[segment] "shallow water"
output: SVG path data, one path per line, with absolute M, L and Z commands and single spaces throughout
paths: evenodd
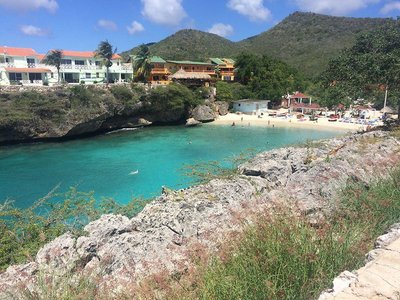
M 163 185 L 172 188 L 181 188 L 189 185 L 189 179 L 185 177 L 182 170 L 182 166 L 208 161 L 222 161 L 227 158 L 253 149 L 258 152 L 306 141 L 332 137 L 339 134 L 334 131 L 327 131 L 291 128 L 253 127 L 204 125 L 200 127 L 191 128 L 179 127 L 169 127 L 147 128 L 110 134 L 93 138 L 57 143 L 49 143 L 4 147 L 0 148 L 0 203 L 8 198 L 14 200 L 16 206 L 25 208 L 60 184 L 58 191 L 63 192 L 73 185 L 80 191 L 95 191 L 96 198 L 111 197 L 124 204 L 133 198 L 141 196 L 147 198 L 159 195 Z

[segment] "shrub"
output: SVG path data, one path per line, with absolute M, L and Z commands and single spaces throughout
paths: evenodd
M 124 86 L 120 86 L 116 85 L 118 86 L 113 86 L 111 89 L 111 93 L 113 94 L 115 98 L 123 103 L 127 103 L 132 101 L 133 99 L 133 94 L 131 90 L 128 87 Z

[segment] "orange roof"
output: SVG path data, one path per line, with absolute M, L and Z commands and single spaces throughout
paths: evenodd
M 65 56 L 76 57 L 93 58 L 95 54 L 94 53 L 93 51 L 83 51 L 65 50 L 61 50 L 64 57 Z M 121 56 L 117 54 L 114 54 L 112 58 L 113 59 L 121 59 Z
M 37 54 L 36 56 L 39 60 L 40 61 L 47 55 L 43 54 Z
M 5 68 L 6 71 L 9 72 L 27 73 L 50 73 L 51 71 L 50 69 L 40 68 Z
M 0 46 L 0 54 L 3 54 L 11 56 L 36 56 L 37 54 L 35 50 L 31 48 L 20 48 L 4 46 Z

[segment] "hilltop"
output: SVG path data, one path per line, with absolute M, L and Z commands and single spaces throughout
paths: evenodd
M 238 42 L 234 42 L 214 34 L 191 29 L 181 30 L 159 42 L 151 44 L 150 49 L 154 55 L 158 55 L 166 59 L 180 59 L 203 60 L 210 57 L 234 57 L 244 51 L 264 55 L 268 55 L 282 60 L 299 69 L 309 76 L 313 76 L 321 72 L 331 58 L 335 57 L 340 50 L 353 44 L 357 35 L 392 21 L 391 19 L 375 18 L 362 18 L 336 17 L 312 13 L 294 12 L 274 27 L 257 35 Z M 125 56 L 137 50 L 136 48 L 121 53 Z

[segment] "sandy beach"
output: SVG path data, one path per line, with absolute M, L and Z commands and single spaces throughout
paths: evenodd
M 221 125 L 231 125 L 235 122 L 235 126 L 250 126 L 281 127 L 295 127 L 300 128 L 300 127 L 317 129 L 326 130 L 340 130 L 344 132 L 348 132 L 361 131 L 366 130 L 366 125 L 338 122 L 340 121 L 332 122 L 328 121 L 328 118 L 319 118 L 318 122 L 306 120 L 299 120 L 294 117 L 287 119 L 283 118 L 263 115 L 260 119 L 258 116 L 254 115 L 228 113 L 228 114 L 224 116 L 220 116 L 219 118 L 212 122 L 212 124 Z

